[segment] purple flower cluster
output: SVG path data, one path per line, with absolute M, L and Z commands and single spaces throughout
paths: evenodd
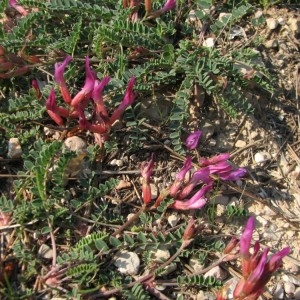
M 218 155 L 211 158 L 200 160 L 200 169 L 194 171 L 191 177 L 187 182 L 185 179 L 187 173 L 192 170 L 192 158 L 188 155 L 181 170 L 176 174 L 174 182 L 169 187 L 162 191 L 154 203 L 154 207 L 158 207 L 163 200 L 168 196 L 173 197 L 174 201 L 169 207 L 175 209 L 181 210 L 198 209 L 202 208 L 207 203 L 207 193 L 212 190 L 214 181 L 218 179 L 227 180 L 237 180 L 246 174 L 246 169 L 242 168 L 234 169 L 232 165 L 228 160 L 231 154 L 226 153 Z M 203 132 L 197 131 L 188 136 L 186 140 L 185 145 L 191 150 L 195 149 Z M 148 182 L 154 166 L 153 157 L 151 160 L 151 169 L 148 168 Z M 142 174 L 146 172 L 145 166 L 149 167 L 149 163 L 143 164 L 141 168 Z M 144 191 L 145 187 L 143 187 L 143 194 L 147 194 Z M 149 194 L 149 184 L 147 190 Z M 147 203 L 149 203 L 149 199 L 147 199 Z M 198 191 L 194 192 L 196 188 Z
M 251 243 L 255 226 L 255 217 L 250 217 L 247 222 L 239 242 L 236 238 L 230 241 L 223 253 L 230 254 L 236 247 L 239 243 L 240 250 L 239 251 L 241 259 L 242 277 L 236 286 L 233 295 L 235 300 L 255 300 L 259 298 L 259 296 L 263 294 L 265 286 L 268 282 L 275 271 L 281 267 L 283 258 L 288 255 L 291 251 L 290 247 L 286 247 L 269 257 L 268 256 L 269 248 L 265 247 L 261 252 L 259 243 L 257 240 L 254 244 L 252 253 L 250 253 Z M 217 300 L 227 300 L 228 286 L 224 286 L 217 294 Z
M 83 88 L 73 97 L 71 95 L 66 83 L 64 76 L 64 72 L 67 65 L 68 65 L 72 58 L 71 56 L 67 56 L 63 62 L 55 64 L 55 73 L 54 78 L 59 87 L 63 99 L 68 108 L 57 105 L 54 88 L 53 87 L 48 98 L 46 101 L 46 110 L 50 117 L 60 126 L 64 125 L 64 121 L 63 118 L 70 118 L 68 117 L 79 118 L 79 128 L 93 132 L 96 142 L 101 146 L 108 138 L 110 129 L 114 122 L 120 119 L 127 107 L 133 103 L 135 99 L 135 94 L 133 90 L 135 79 L 133 76 L 129 81 L 128 86 L 122 101 L 112 114 L 109 116 L 103 100 L 103 90 L 110 80 L 110 77 L 105 77 L 100 81 L 97 77 L 95 71 L 90 68 L 90 62 L 88 57 L 86 57 L 85 67 L 86 77 Z M 91 122 L 87 120 L 84 111 L 89 102 L 92 102 L 94 107 L 94 111 Z

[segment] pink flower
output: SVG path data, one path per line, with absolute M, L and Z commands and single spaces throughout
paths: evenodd
M 238 168 L 238 169 L 231 171 L 219 174 L 220 178 L 225 181 L 229 181 L 230 180 L 234 181 L 239 179 L 244 176 L 247 172 L 248 171 L 244 168 Z
M 83 87 L 75 96 L 72 100 L 71 102 L 71 106 L 74 107 L 78 106 L 80 102 L 81 102 L 86 99 L 87 99 L 91 96 L 95 83 L 96 77 L 94 73 L 91 69 L 90 67 L 89 60 L 88 56 L 86 56 L 86 66 L 85 68 L 86 72 L 86 76 L 85 83 Z
M 56 63 L 55 66 L 54 80 L 56 81 L 58 85 L 63 98 L 66 103 L 70 103 L 71 101 L 71 96 L 66 84 L 64 77 L 64 71 L 69 62 L 72 60 L 72 57 L 68 55 L 62 63 Z
M 176 0 L 167 0 L 163 7 L 159 10 L 157 12 L 159 15 L 167 12 L 168 11 L 169 11 L 175 8 L 176 6 Z
M 194 150 L 198 145 L 199 140 L 202 134 L 202 131 L 197 131 L 193 133 L 188 136 L 186 140 L 185 144 L 189 150 Z
M 92 97 L 94 101 L 95 105 L 95 112 L 96 116 L 103 116 L 108 117 L 108 114 L 106 108 L 104 104 L 103 97 L 102 93 L 106 85 L 107 85 L 111 78 L 108 76 L 102 79 L 100 83 L 99 83 L 98 79 L 96 82 L 95 80 L 95 85 L 92 93 Z
M 206 203 L 207 199 L 206 201 L 205 194 L 208 192 L 212 189 L 212 184 L 208 184 L 200 189 L 197 193 L 188 200 L 176 200 L 168 207 L 180 210 L 199 209 L 203 207 Z
M 208 183 L 212 182 L 212 181 L 209 176 L 210 173 L 209 168 L 205 167 L 207 168 L 203 168 L 193 173 L 192 177 L 188 183 L 187 183 L 179 194 L 178 197 L 179 199 L 183 199 L 187 197 L 192 191 L 195 187 L 196 186 L 202 182 L 203 184 L 203 182 L 208 184 Z
M 134 85 L 136 80 L 135 77 L 131 77 L 129 81 L 125 95 L 122 101 L 116 110 L 115 110 L 110 118 L 110 124 L 113 124 L 115 121 L 120 119 L 127 107 L 131 105 L 134 101 L 136 96 L 133 90 Z
M 22 16 L 26 16 L 28 14 L 26 10 L 25 10 L 23 6 L 19 5 L 17 2 L 17 0 L 9 0 L 9 6 L 12 7 L 19 12 Z
M 150 178 L 152 174 L 154 166 L 154 154 L 152 154 L 150 161 L 146 162 L 143 162 L 141 165 L 142 186 L 143 201 L 145 204 L 149 204 L 151 201 L 151 195 Z
M 48 98 L 46 101 L 46 110 L 48 114 L 57 125 L 62 126 L 63 126 L 64 123 L 62 118 L 60 117 L 67 117 L 69 116 L 69 112 L 66 108 L 58 106 L 57 106 L 55 93 L 54 88 L 52 88 Z
M 183 236 L 183 240 L 186 241 L 190 241 L 194 236 L 196 229 L 195 225 L 195 221 L 192 217 L 189 221 L 187 226 L 184 232 Z
M 249 250 L 250 248 L 252 237 L 255 226 L 255 219 L 254 217 L 250 217 L 247 222 L 244 230 L 240 239 L 240 254 L 243 259 L 245 258 L 249 258 L 250 254 Z
M 192 159 L 189 155 L 189 157 L 187 157 L 182 168 L 176 175 L 175 180 L 174 182 L 170 188 L 170 195 L 175 196 L 181 186 L 183 181 L 184 181 L 186 174 L 191 168 L 192 164 Z
M 228 153 L 224 153 L 222 154 L 216 155 L 210 158 L 206 159 L 207 158 L 202 158 L 200 161 L 200 166 L 205 166 L 217 164 L 217 163 L 226 161 L 227 160 L 230 158 L 230 154 Z

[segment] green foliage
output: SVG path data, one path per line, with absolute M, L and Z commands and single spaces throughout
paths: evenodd
M 193 275 L 189 276 L 181 276 L 177 277 L 177 283 L 182 286 L 183 285 L 190 285 L 188 286 L 195 285 L 205 287 L 218 287 L 222 286 L 222 285 L 221 281 L 218 280 L 211 276 L 204 277 L 203 275 Z
M 122 292 L 126 299 L 147 300 L 149 300 L 151 299 L 148 293 L 146 293 L 146 292 L 142 285 L 139 283 L 140 284 L 136 284 L 129 290 L 123 289 Z

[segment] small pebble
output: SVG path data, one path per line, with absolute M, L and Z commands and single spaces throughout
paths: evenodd
M 180 216 L 179 216 L 176 214 L 170 214 L 172 215 L 168 216 L 167 220 L 170 226 L 173 227 L 177 225 L 177 224 L 180 220 Z
M 273 297 L 276 299 L 281 300 L 279 299 L 284 299 L 284 291 L 283 287 L 281 283 L 278 283 L 276 286 L 275 290 L 273 294 Z
M 133 252 L 125 251 L 127 250 L 123 250 L 118 252 L 115 256 L 114 260 L 114 264 L 118 269 L 119 272 L 123 274 L 131 275 L 135 275 L 138 273 L 140 265 L 140 260 L 137 254 Z
M 204 39 L 203 46 L 210 48 L 212 48 L 214 46 L 215 40 L 214 38 L 210 37 L 209 39 L 208 37 L 205 41 Z
M 46 259 L 50 259 L 49 260 L 53 258 L 53 252 L 52 248 L 51 248 L 47 245 L 46 244 L 42 244 L 39 249 L 38 251 L 38 255 L 42 258 Z
M 64 142 L 65 147 L 69 150 L 72 151 L 74 151 L 79 154 L 84 153 L 86 152 L 87 146 L 85 141 L 79 137 L 77 136 L 74 136 L 67 138 Z
M 169 250 L 165 247 L 164 246 L 160 246 L 155 250 L 150 251 L 151 253 L 151 257 L 153 261 L 159 263 L 164 262 L 170 258 L 170 254 Z
M 277 40 L 273 39 L 269 40 L 264 43 L 264 45 L 267 49 L 271 49 L 278 48 L 279 45 Z
M 267 25 L 270 30 L 272 30 L 276 29 L 279 23 L 278 20 L 277 20 L 273 18 L 267 18 L 266 21 Z
M 8 144 L 8 152 L 7 156 L 10 158 L 20 158 L 22 155 L 22 151 L 20 143 L 18 138 L 10 138 Z
M 296 289 L 294 284 L 290 282 L 285 282 L 284 285 L 284 289 L 287 294 L 290 295 L 294 294 Z
M 240 148 L 242 148 L 246 146 L 246 142 L 242 140 L 237 140 L 235 144 L 235 147 Z

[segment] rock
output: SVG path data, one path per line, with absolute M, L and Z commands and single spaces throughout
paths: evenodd
M 202 264 L 199 262 L 199 258 L 196 256 L 192 256 L 189 261 L 189 265 L 192 267 L 195 272 L 198 272 L 204 269 L 204 264 Z
M 267 220 L 263 217 L 259 215 L 256 217 L 257 222 L 258 222 L 264 227 L 266 227 L 268 224 L 269 223 L 268 220 Z
M 272 30 L 276 29 L 279 23 L 278 20 L 277 20 L 273 18 L 267 18 L 266 21 L 267 25 L 270 30 Z
M 246 142 L 242 140 L 237 140 L 235 144 L 235 147 L 240 148 L 242 148 L 246 146 Z
M 116 187 L 115 188 L 116 190 L 120 190 L 125 189 L 131 187 L 131 182 L 124 180 L 120 180 L 120 181 Z
M 288 22 L 290 30 L 291 30 L 295 35 L 300 34 L 300 19 L 294 18 L 290 18 Z
M 177 225 L 177 224 L 180 220 L 180 216 L 178 216 L 178 215 L 174 213 L 172 214 L 169 216 L 168 216 L 167 220 L 171 227 L 173 227 Z
M 256 10 L 254 17 L 255 19 L 259 18 L 263 16 L 263 11 L 262 10 L 258 10 L 257 12 Z
M 284 284 L 284 288 L 285 292 L 287 295 L 291 295 L 294 294 L 296 289 L 294 284 L 290 282 L 285 282 Z
M 201 291 L 197 294 L 196 299 L 197 300 L 215 300 L 216 298 L 215 294 L 211 293 L 213 292 L 207 292 Z
M 281 283 L 278 283 L 276 286 L 275 290 L 273 294 L 273 298 L 276 299 L 284 299 L 285 294 L 284 291 L 283 287 Z
M 277 40 L 273 39 L 269 40 L 264 43 L 264 46 L 268 49 L 273 49 L 278 48 L 279 45 Z
M 127 250 L 122 250 L 117 253 L 114 258 L 114 264 L 118 269 L 119 272 L 123 274 L 130 275 L 135 275 L 138 273 L 140 265 L 140 260 L 137 254 L 133 252 L 125 251 Z
M 151 252 L 151 257 L 154 262 L 161 263 L 167 261 L 170 257 L 170 253 L 168 249 L 167 248 L 163 246 L 159 246 L 157 249 L 149 251 Z
M 10 138 L 8 144 L 8 152 L 7 156 L 14 159 L 19 158 L 22 156 L 22 151 L 20 143 L 18 138 Z
M 203 46 L 210 48 L 214 47 L 215 39 L 212 37 L 210 37 L 208 38 L 203 41 Z
M 207 140 L 211 138 L 214 133 L 214 126 L 213 124 L 209 122 L 205 122 L 203 126 L 201 126 L 202 136 L 201 140 L 202 139 Z
M 271 155 L 268 152 L 264 151 L 260 151 L 262 152 L 258 152 L 254 155 L 254 159 L 255 163 L 256 163 L 260 166 L 262 166 L 271 159 Z
M 74 151 L 79 154 L 84 153 L 86 153 L 87 146 L 85 141 L 79 137 L 77 136 L 74 136 L 67 138 L 64 142 L 65 147 L 69 150 L 72 151 Z
M 112 161 L 111 159 L 110 165 L 115 166 L 122 167 L 123 165 L 123 161 L 118 159 L 113 159 Z
M 289 282 L 292 283 L 297 286 L 300 286 L 300 278 L 299 280 L 296 276 L 292 275 L 288 274 L 290 275 L 285 274 L 282 276 L 282 280 L 285 282 Z
M 157 186 L 153 183 L 150 183 L 151 195 L 151 200 L 155 200 L 158 196 L 158 190 Z
M 221 268 L 219 267 L 221 266 L 217 266 L 213 268 L 204 274 L 204 276 L 205 278 L 209 276 L 215 277 L 217 280 L 221 280 L 222 281 L 226 279 L 228 275 L 226 271 Z
M 39 249 L 38 251 L 38 255 L 42 258 L 51 260 L 53 257 L 53 252 L 52 248 L 51 248 L 47 245 L 46 244 L 42 244 Z

